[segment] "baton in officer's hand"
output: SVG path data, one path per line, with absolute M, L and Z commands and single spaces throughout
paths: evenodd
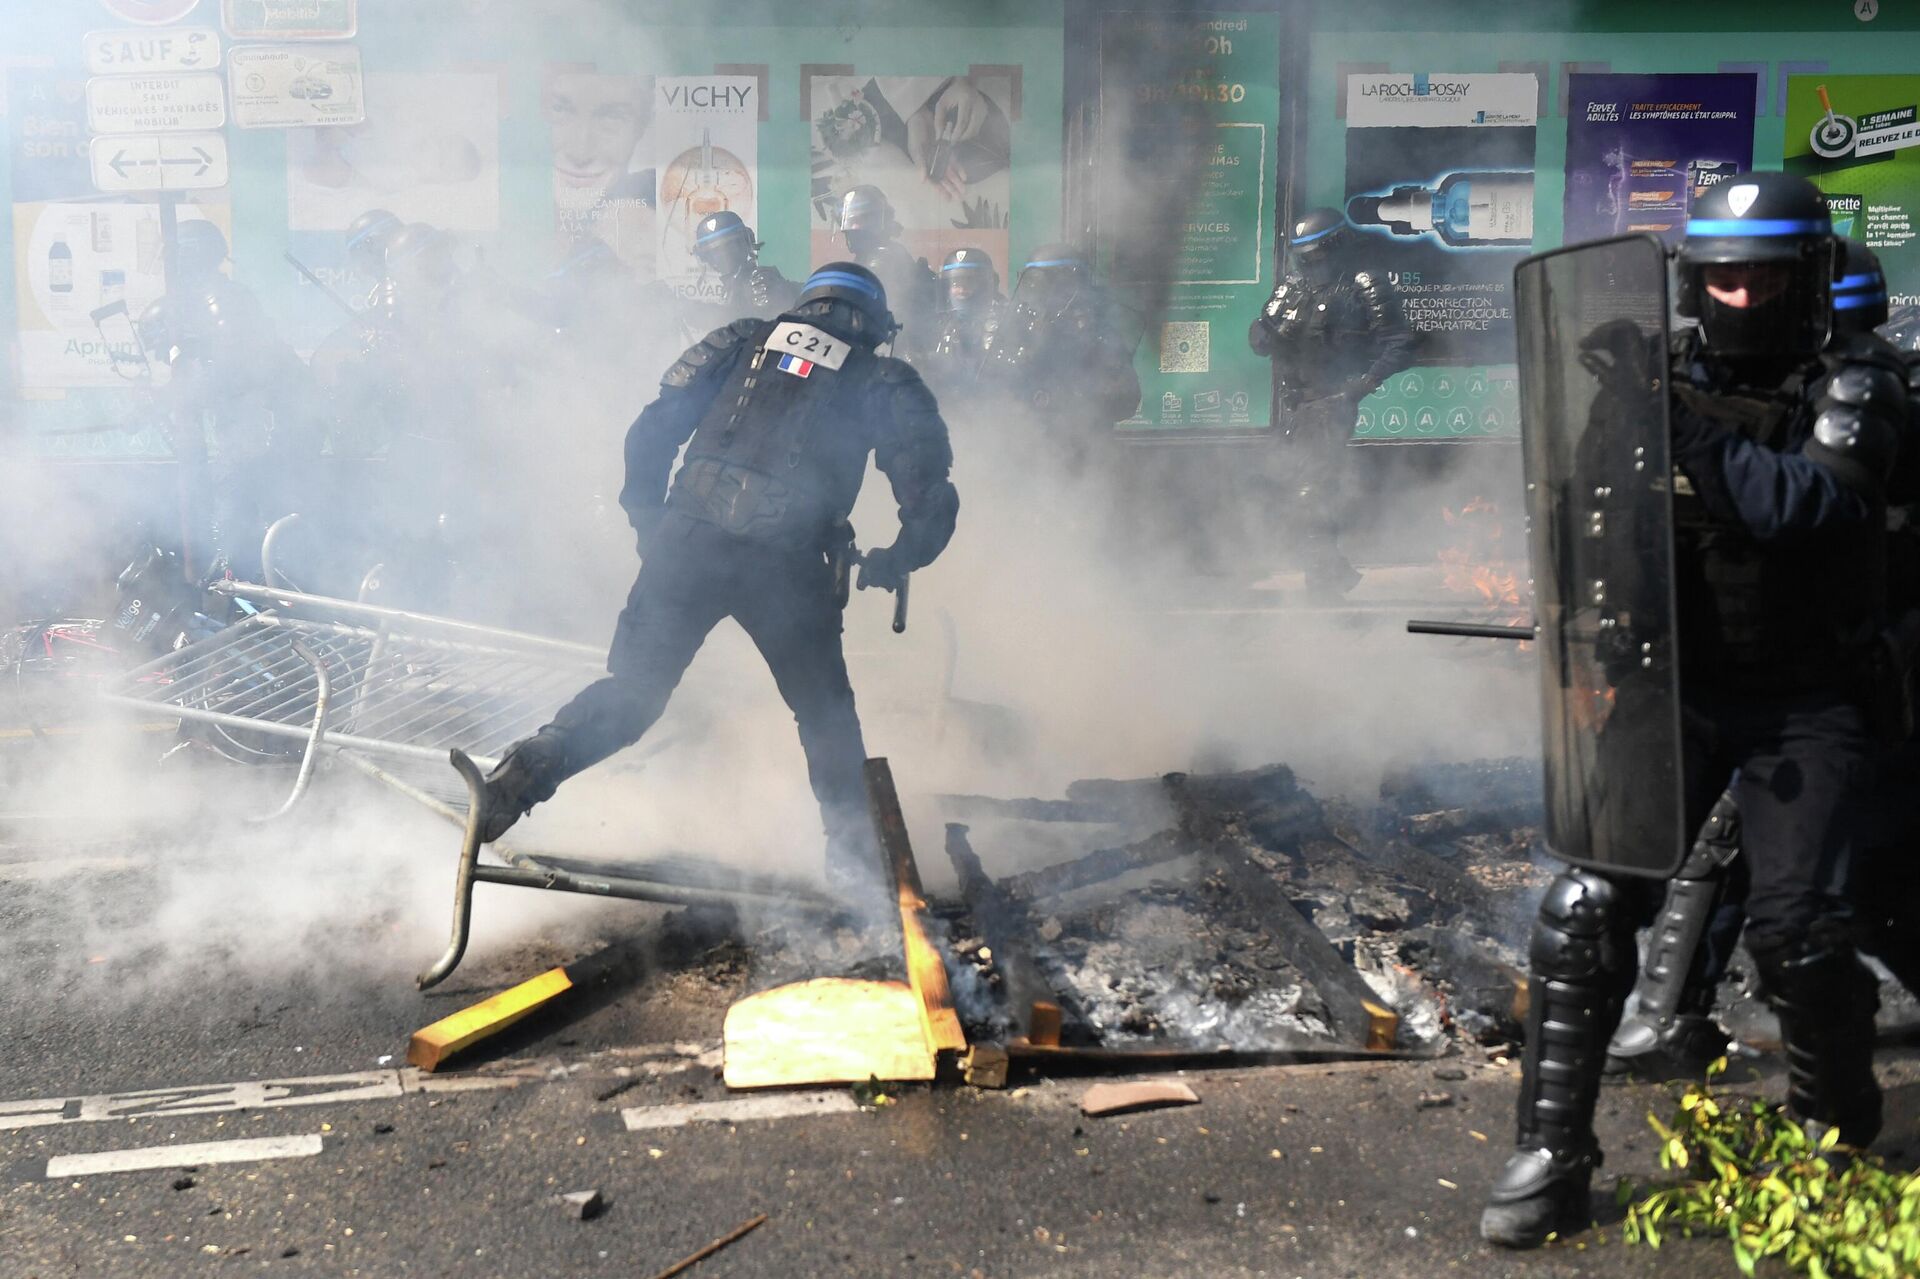
M 860 574 L 857 588 L 864 590 L 871 586 L 893 590 L 895 597 L 892 629 L 896 635 L 905 631 L 907 620 L 910 579 L 910 573 L 900 573 L 896 581 L 891 584 L 880 582 L 869 582 L 870 561 L 877 552 L 873 552 L 859 558 Z M 875 573 L 874 576 L 891 577 L 889 573 Z

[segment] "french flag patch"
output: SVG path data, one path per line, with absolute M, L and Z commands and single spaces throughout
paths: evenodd
M 781 371 L 803 378 L 809 377 L 814 367 L 814 363 L 795 354 L 782 354 L 779 360 L 778 367 Z

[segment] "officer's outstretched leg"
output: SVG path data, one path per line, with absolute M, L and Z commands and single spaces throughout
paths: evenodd
M 1730 869 L 1739 852 L 1739 809 L 1730 789 L 1715 802 L 1688 856 L 1667 889 L 1665 901 L 1654 924 L 1635 993 L 1637 1010 L 1623 1021 L 1608 1046 L 1606 1073 L 1667 1078 L 1702 1075 L 1707 1065 L 1727 1051 L 1728 1039 L 1711 1016 L 1716 991 L 1744 916 L 1737 902 L 1727 903 Z M 1729 905 L 1734 913 L 1720 931 L 1732 934 L 1709 943 L 1709 929 Z
M 585 688 L 534 735 L 513 745 L 486 778 L 486 813 L 481 835 L 483 843 L 497 840 L 536 804 L 550 799 L 561 782 L 635 742 L 656 722 L 707 634 L 726 613 L 731 582 L 724 567 L 691 550 L 651 558 L 644 563 L 617 625 L 608 660 L 609 676 Z
M 818 556 L 773 567 L 756 589 L 747 593 L 736 616 L 766 660 L 781 695 L 794 714 L 814 793 L 820 806 L 825 830 L 828 880 L 858 895 L 872 895 L 882 882 L 878 845 L 866 801 L 863 767 L 866 749 L 842 650 L 842 610 L 833 590 L 831 572 Z
M 1880 1132 L 1883 1099 L 1873 1073 L 1874 1015 L 1878 1007 L 1878 983 L 1847 940 L 1817 926 L 1810 934 L 1788 939 L 1749 939 L 1763 994 L 1779 1018 L 1788 1071 L 1788 1111 L 1794 1118 L 1826 1127 L 1839 1127 L 1844 1143 L 1865 1149 Z
M 1483 1237 L 1504 1247 L 1537 1247 L 1552 1234 L 1588 1224 L 1590 1176 L 1602 1157 L 1591 1127 L 1607 1044 L 1634 976 L 1635 958 L 1632 914 L 1618 885 L 1595 873 L 1579 869 L 1561 873 L 1542 899 L 1531 942 L 1530 1002 L 1518 1112 L 1517 1148 L 1494 1185 L 1481 1225 Z

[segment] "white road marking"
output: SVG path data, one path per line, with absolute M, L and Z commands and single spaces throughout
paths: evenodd
M 855 1112 L 861 1109 L 849 1093 L 842 1091 L 772 1094 L 715 1102 L 682 1104 L 623 1109 L 621 1115 L 628 1131 L 680 1127 L 699 1122 L 729 1123 Z
M 587 1062 L 564 1064 L 554 1058 L 502 1062 L 478 1071 L 439 1075 L 425 1074 L 412 1067 L 330 1075 L 154 1089 L 98 1095 L 0 1101 L 0 1131 L 85 1122 L 216 1113 L 397 1098 L 407 1094 L 437 1094 L 508 1089 L 570 1075 L 592 1066 Z M 705 1063 L 714 1050 L 699 1044 L 658 1044 L 618 1048 L 597 1056 L 629 1058 L 666 1058 L 667 1062 L 643 1061 L 641 1066 L 649 1075 Z
M 48 1161 L 45 1176 L 49 1179 L 62 1179 L 117 1172 L 190 1167 L 319 1155 L 323 1149 L 323 1138 L 318 1134 L 299 1135 L 158 1146 L 54 1157 Z

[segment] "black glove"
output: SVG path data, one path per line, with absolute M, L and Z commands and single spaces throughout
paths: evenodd
M 1376 389 L 1378 384 L 1370 377 L 1366 375 L 1357 375 L 1346 380 L 1342 388 L 1344 393 L 1356 401 L 1366 398 Z
M 859 590 L 873 588 L 897 592 L 905 582 L 911 570 L 905 568 L 899 561 L 898 553 L 891 546 L 870 551 L 862 558 L 857 584 Z

